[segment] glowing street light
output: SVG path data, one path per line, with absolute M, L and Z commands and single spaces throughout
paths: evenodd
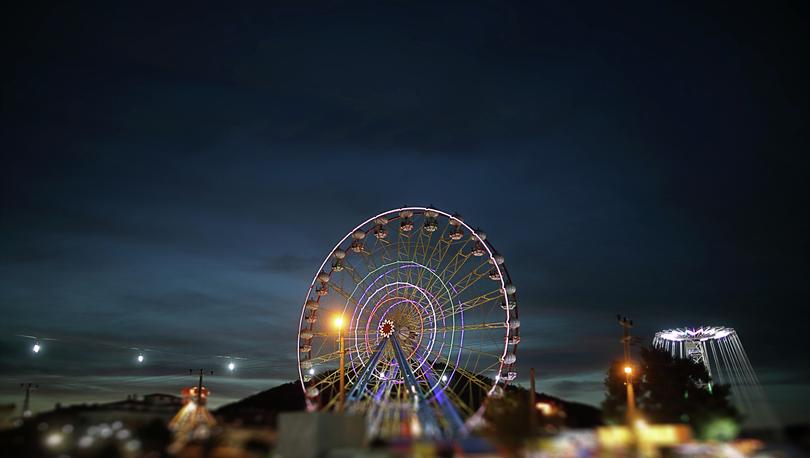
M 228 363 L 227 367 L 229 371 L 233 372 L 235 369 L 235 363 L 231 361 L 231 362 Z
M 38 354 L 41 348 L 41 347 L 38 341 L 36 341 L 32 348 L 33 352 Z
M 633 369 L 632 368 L 632 367 L 628 365 L 629 366 L 625 366 L 623 370 L 624 370 L 624 373 L 629 375 L 632 374 Z
M 339 385 L 338 412 L 342 414 L 343 410 L 345 394 L 345 359 L 344 342 L 342 333 L 343 325 L 343 319 L 341 315 L 337 315 L 333 321 L 334 326 L 338 329 L 339 350 L 340 354 Z
M 138 363 L 143 363 L 144 359 L 144 358 L 143 354 L 139 354 L 137 358 Z

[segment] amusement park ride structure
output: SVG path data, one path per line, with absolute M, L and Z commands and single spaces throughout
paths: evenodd
M 487 398 L 502 396 L 505 386 L 517 376 L 514 368 L 520 335 L 516 291 L 503 260 L 482 231 L 473 229 L 459 216 L 428 207 L 402 207 L 375 215 L 348 232 L 326 256 L 309 288 L 300 315 L 297 345 L 299 376 L 309 410 L 332 410 L 348 412 L 365 415 L 370 436 L 401 436 L 450 437 L 464 433 L 479 420 Z
M 653 340 L 653 346 L 670 352 L 674 357 L 687 358 L 704 366 L 713 382 L 731 385 L 732 396 L 738 409 L 745 415 L 747 423 L 752 426 L 771 427 L 776 426 L 777 421 L 767 401 L 763 390 L 736 331 L 732 328 L 720 326 L 705 326 L 696 328 L 681 328 L 664 330 L 656 333 Z M 712 390 L 711 381 L 706 388 Z

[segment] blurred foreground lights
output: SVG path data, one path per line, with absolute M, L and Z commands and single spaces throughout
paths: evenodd
M 647 428 L 648 424 L 647 423 L 644 419 L 637 419 L 635 422 L 635 424 L 636 428 L 641 429 Z
M 138 364 L 139 363 L 143 363 L 144 359 L 144 358 L 143 354 L 139 354 L 137 357 Z
M 125 443 L 124 447 L 127 451 L 132 452 L 134 452 L 140 449 L 141 445 L 140 441 L 136 440 L 130 440 Z
M 232 372 L 235 370 L 235 363 L 231 362 L 229 362 L 227 368 L 228 366 L 228 370 Z
M 547 416 L 551 415 L 553 412 L 553 405 L 549 403 L 545 402 L 537 402 L 535 406 L 537 410 L 538 410 L 543 414 L 541 415 Z
M 130 438 L 130 434 L 129 430 L 125 429 L 120 429 L 115 435 L 116 439 L 120 440 L 124 440 Z
M 78 441 L 78 447 L 81 448 L 87 448 L 93 445 L 94 439 L 93 437 L 89 436 L 82 436 Z
M 63 440 L 63 435 L 58 432 L 54 432 L 47 435 L 45 439 L 45 444 L 49 447 L 53 448 L 57 447 L 62 444 Z

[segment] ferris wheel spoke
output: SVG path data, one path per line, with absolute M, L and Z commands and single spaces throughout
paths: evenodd
M 321 364 L 335 360 L 340 358 L 340 350 L 328 353 L 312 358 L 306 359 L 306 361 L 309 361 L 313 364 Z M 362 351 L 354 347 L 350 347 L 345 349 L 347 354 L 356 353 L 362 353 Z
M 347 259 L 344 259 L 344 271 L 348 273 L 355 285 L 360 285 L 365 283 L 364 279 L 357 270 L 355 266 Z
M 461 350 L 469 354 L 473 354 L 491 357 L 493 358 L 500 359 L 501 355 L 484 351 L 479 349 L 473 348 L 468 346 L 464 346 L 454 343 L 444 342 L 443 345 L 445 347 Z M 503 339 L 499 342 L 495 341 L 491 342 L 487 342 L 495 345 L 499 344 L 503 346 Z M 441 358 L 445 357 L 437 352 L 433 352 L 430 354 L 437 355 Z
M 331 289 L 335 291 L 343 297 L 349 302 L 356 308 L 360 307 L 355 298 L 340 285 L 334 284 Z
M 480 267 L 471 271 L 463 277 L 452 286 L 455 296 L 458 297 L 465 291 L 474 285 L 488 274 L 489 269 L 482 269 Z M 450 302 L 452 298 L 447 296 L 446 290 L 443 290 L 437 297 L 438 301 L 444 299 L 445 302 Z
M 468 331 L 482 330 L 503 329 L 505 328 L 505 324 L 502 320 L 497 322 L 492 322 L 471 324 L 467 324 L 463 326 L 440 327 L 432 328 L 425 328 L 424 331 L 427 332 L 431 332 Z
M 469 258 L 472 257 L 471 253 L 466 253 L 465 250 L 467 243 L 469 243 L 469 238 L 456 250 L 452 258 L 445 264 L 443 269 L 437 274 L 438 279 L 446 283 L 452 279 L 458 271 L 460 271 L 466 263 Z
M 443 314 L 442 317 L 446 319 L 446 318 L 454 316 L 482 306 L 489 303 L 495 302 L 503 297 L 503 292 L 499 289 L 480 295 L 468 300 L 462 301 L 460 306 L 442 310 Z
M 450 367 L 454 369 L 456 373 L 460 374 L 462 376 L 467 380 L 486 390 L 491 389 L 491 384 L 489 384 L 473 373 L 446 360 L 446 358 L 440 357 L 441 360 Z M 494 363 L 487 368 L 480 372 L 484 372 L 493 368 L 500 363 Z

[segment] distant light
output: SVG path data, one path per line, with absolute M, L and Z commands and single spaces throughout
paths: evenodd
M 336 328 L 341 329 L 343 325 L 343 320 L 342 316 L 338 316 L 334 319 L 333 323 Z
M 551 415 L 553 412 L 553 405 L 549 403 L 545 402 L 537 402 L 535 406 L 537 410 L 541 411 L 541 413 L 545 416 Z
M 57 447 L 62 443 L 63 439 L 63 435 L 57 432 L 53 432 L 46 437 L 45 442 L 48 447 Z
M 141 448 L 141 443 L 136 438 L 135 440 L 131 440 L 125 443 L 125 449 L 128 451 L 132 452 L 136 451 Z
M 229 362 L 227 368 L 228 366 L 228 370 L 232 372 L 233 371 L 235 370 L 235 366 L 236 367 L 234 362 Z
M 624 373 L 629 374 L 633 373 L 632 372 L 632 367 L 630 366 L 625 366 L 624 369 Z
M 81 448 L 87 448 L 89 447 L 93 444 L 94 440 L 92 437 L 88 436 L 82 436 L 78 441 L 78 446 Z
M 442 375 L 441 378 L 442 381 L 445 382 L 449 379 L 447 377 L 446 375 Z
M 35 343 L 32 349 L 34 353 L 38 353 L 40 351 L 41 347 L 39 343 Z
M 142 363 L 144 361 L 144 357 L 143 354 L 139 354 L 137 358 L 138 363 Z
M 313 375 L 315 374 L 315 370 L 314 368 L 310 368 L 309 371 L 309 375 Z

